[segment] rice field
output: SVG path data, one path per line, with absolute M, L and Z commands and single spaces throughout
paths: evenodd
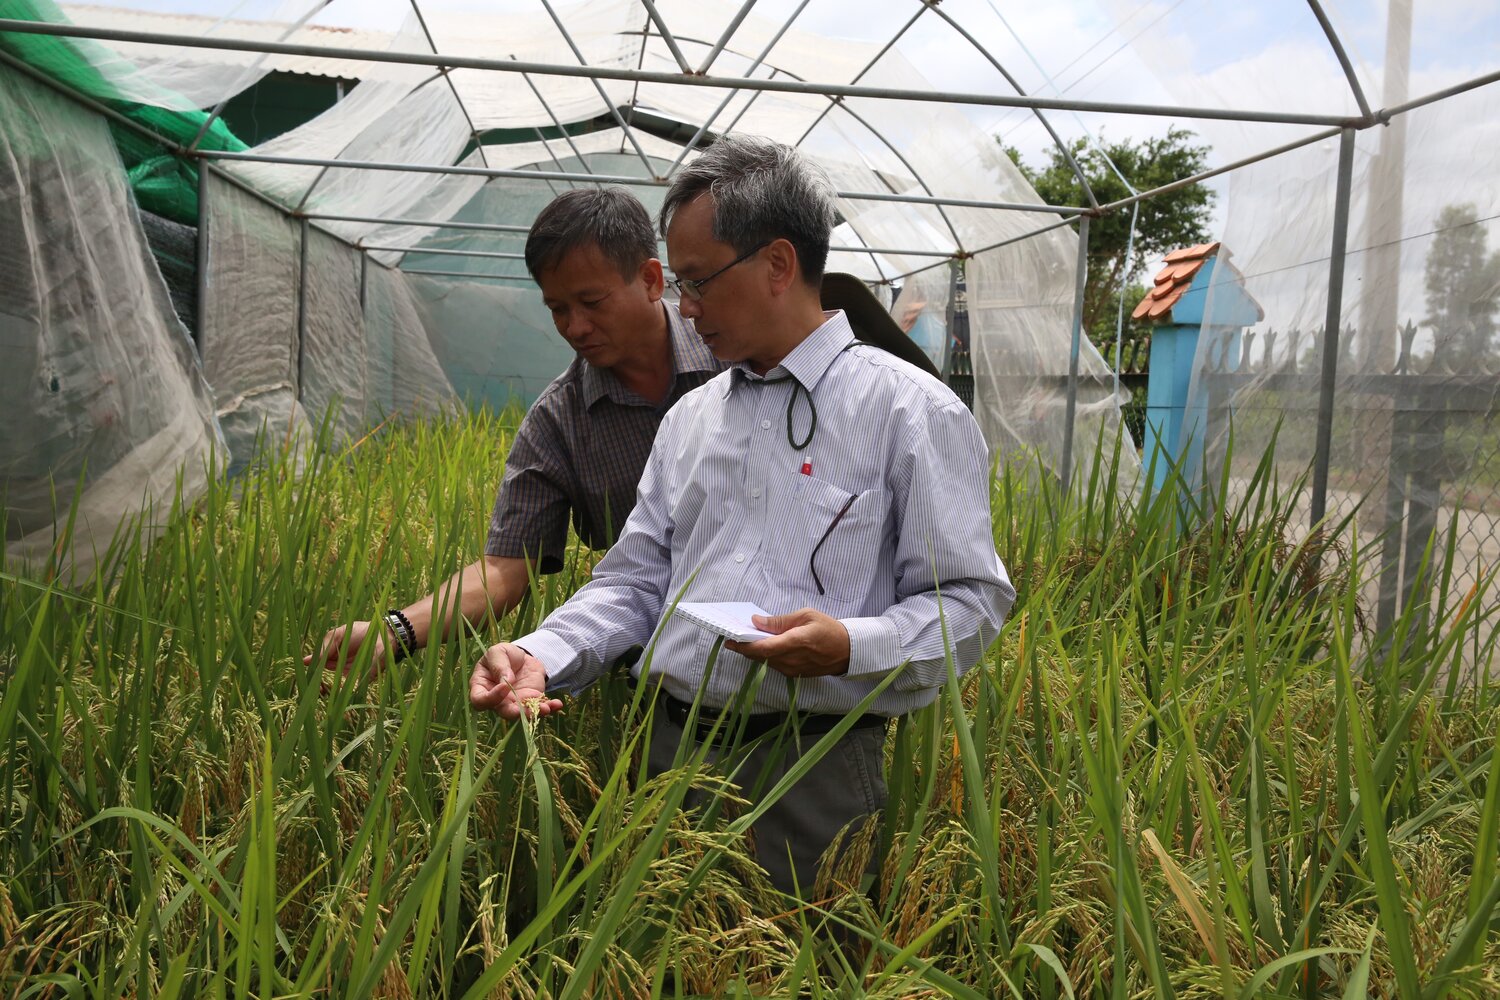
M 517 413 L 390 426 L 351 446 L 293 455 L 273 440 L 243 477 L 120 534 L 91 583 L 68 590 L 46 566 L 0 580 L 0 992 L 15 997 L 1044 997 L 1500 997 L 1500 687 L 1463 666 L 1490 660 L 1492 593 L 1452 587 L 1451 552 L 1431 552 L 1427 603 L 1412 606 L 1388 635 L 1373 635 L 1358 597 L 1370 567 L 1355 542 L 1336 529 L 1309 538 L 1290 518 L 1294 488 L 1263 463 L 1243 500 L 1121 499 L 1105 473 L 1065 499 L 1049 483 L 1000 475 L 992 501 L 996 543 L 1020 595 L 1010 622 L 978 668 L 949 682 L 937 703 L 892 727 L 885 814 L 832 849 L 806 903 L 777 895 L 747 855 L 752 808 L 702 753 L 684 752 L 681 768 L 646 781 L 642 761 L 652 706 L 620 679 L 603 682 L 558 717 L 511 726 L 467 706 L 468 671 L 486 643 L 523 633 L 586 580 L 594 555 L 577 550 L 564 573 L 537 580 L 526 604 L 468 638 L 383 668 L 364 657 L 342 678 L 300 663 L 325 628 L 414 600 L 478 552 Z M 880 865 L 872 885 L 860 880 L 873 851 Z

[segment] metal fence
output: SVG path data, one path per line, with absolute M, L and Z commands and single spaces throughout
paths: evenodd
M 1205 345 L 1199 391 L 1204 399 L 1206 462 L 1211 476 L 1223 471 L 1225 444 L 1233 437 L 1230 477 L 1261 460 L 1266 448 L 1275 447 L 1276 466 L 1294 474 L 1324 460 L 1327 513 L 1349 519 L 1380 568 L 1371 594 L 1377 630 L 1386 628 L 1410 600 L 1427 598 L 1416 590 L 1424 557 L 1440 561 L 1451 544 L 1454 558 L 1453 583 L 1466 590 L 1475 586 L 1500 558 L 1500 373 L 1459 369 L 1448 342 L 1439 337 L 1428 354 L 1413 355 L 1418 327 L 1410 321 L 1398 330 L 1399 357 L 1391 371 L 1359 371 L 1351 352 L 1359 333 L 1351 327 L 1340 331 L 1334 411 L 1328 446 L 1320 451 L 1288 422 L 1314 418 L 1327 380 L 1319 346 L 1328 342 L 1322 330 L 1217 331 Z

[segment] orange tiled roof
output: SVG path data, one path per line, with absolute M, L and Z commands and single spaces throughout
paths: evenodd
M 1165 266 L 1155 277 L 1153 287 L 1132 312 L 1132 319 L 1148 318 L 1154 320 L 1166 315 L 1189 288 L 1193 279 L 1205 262 L 1217 254 L 1220 247 L 1219 241 L 1179 249 L 1168 253 L 1164 258 Z

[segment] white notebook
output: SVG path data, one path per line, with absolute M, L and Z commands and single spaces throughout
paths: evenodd
M 755 628 L 751 620 L 752 615 L 770 616 L 768 612 L 751 602 L 683 602 L 676 605 L 675 614 L 682 617 L 711 632 L 737 641 L 750 642 L 771 637 L 775 634 Z

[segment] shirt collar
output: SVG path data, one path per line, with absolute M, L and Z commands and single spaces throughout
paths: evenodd
M 676 305 L 663 300 L 662 305 L 666 315 L 672 354 L 674 382 L 679 375 L 692 372 L 716 373 L 721 368 L 688 321 L 682 317 Z M 647 402 L 624 386 L 613 372 L 579 360 L 582 364 L 581 384 L 586 408 L 590 408 L 601 399 L 607 397 L 617 404 L 628 405 L 642 405 Z
M 739 374 L 733 381 L 747 380 L 752 381 L 773 380 L 790 375 L 810 393 L 815 389 L 834 361 L 856 337 L 843 310 L 824 312 L 825 321 L 797 345 L 781 362 L 762 377 L 754 374 L 745 362 L 738 363 L 733 370 Z

